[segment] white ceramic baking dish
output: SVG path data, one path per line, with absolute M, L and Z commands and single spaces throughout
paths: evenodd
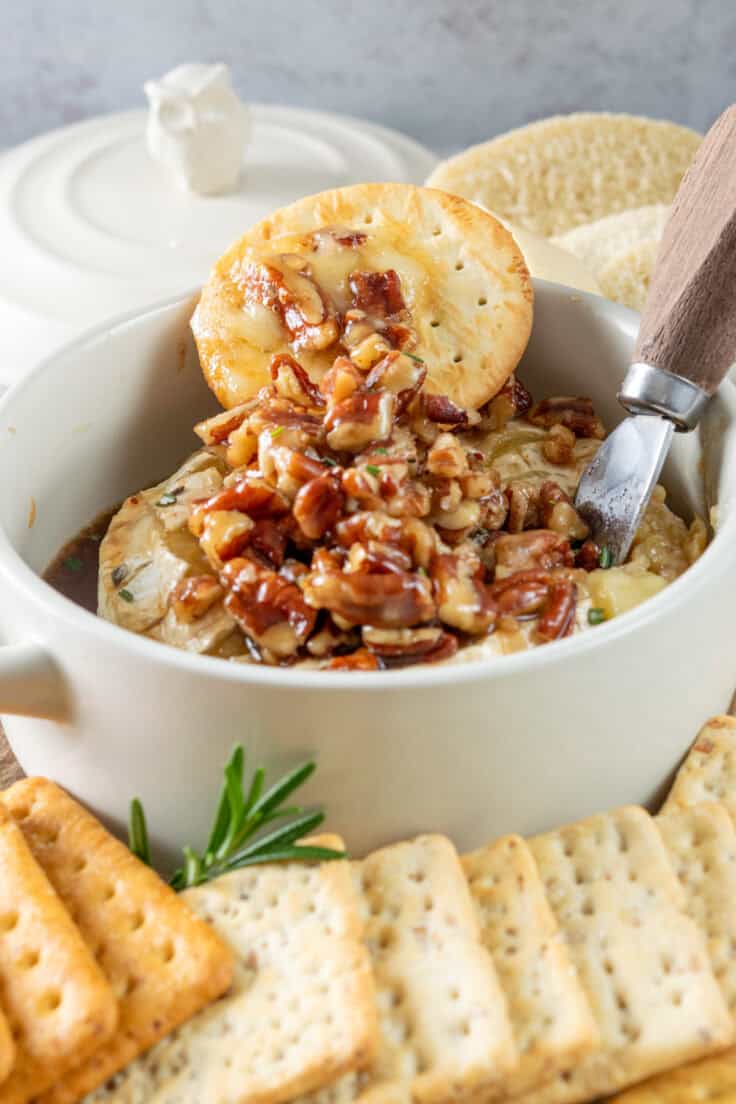
M 105 623 L 53 591 L 38 575 L 63 543 L 102 510 L 169 472 L 196 444 L 190 426 L 215 408 L 202 380 L 188 329 L 193 297 L 187 295 L 97 330 L 48 359 L 0 403 L 0 635 L 0 704 L 11 745 L 27 772 L 48 774 L 120 825 L 133 794 L 145 800 L 153 836 L 165 847 L 202 842 L 226 757 L 235 741 L 245 742 L 250 759 L 275 771 L 313 755 L 320 765 L 305 798 L 322 801 L 356 853 L 391 838 L 430 828 L 449 832 L 462 847 L 508 830 L 529 832 L 618 803 L 652 801 L 707 715 L 727 707 L 736 677 L 736 435 L 736 390 L 726 382 L 696 434 L 677 437 L 665 476 L 675 505 L 687 512 L 719 503 L 719 532 L 700 561 L 667 590 L 621 618 L 572 639 L 498 660 L 369 674 L 262 669 L 184 654 Z M 614 396 L 633 342 L 637 317 L 607 300 L 538 282 L 534 332 L 520 373 L 537 398 L 550 393 L 589 393 L 610 426 L 621 416 Z

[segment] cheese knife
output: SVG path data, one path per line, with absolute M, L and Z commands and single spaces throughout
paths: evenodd
M 592 538 L 615 564 L 625 560 L 667 456 L 673 433 L 693 431 L 736 357 L 736 104 L 721 115 L 707 134 L 679 188 L 660 245 L 632 361 L 617 397 L 629 414 L 605 440 L 580 480 L 574 504 L 591 530 Z

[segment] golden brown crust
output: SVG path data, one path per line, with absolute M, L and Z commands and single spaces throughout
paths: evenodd
M 5 804 L 17 821 L 34 856 L 76 921 L 85 943 L 93 951 L 119 1002 L 120 1019 L 118 1032 L 90 1057 L 81 1052 L 72 1072 L 58 1079 L 53 1089 L 39 1098 L 46 1104 L 71 1104 L 99 1085 L 143 1051 L 224 992 L 232 980 L 233 958 L 228 948 L 152 870 L 142 864 L 91 815 L 54 784 L 38 777 L 18 782 L 2 796 Z
M 252 228 L 216 262 L 191 322 L 205 377 L 223 405 L 229 408 L 256 393 L 267 381 L 271 353 L 289 352 L 285 330 L 282 345 L 266 352 L 252 345 L 244 331 L 242 265 L 244 257 L 287 251 L 276 239 L 286 239 L 288 252 L 300 252 L 300 237 L 327 226 L 340 226 L 364 232 L 368 238 L 357 254 L 363 267 L 378 271 L 394 268 L 399 274 L 404 295 L 418 338 L 416 351 L 428 364 L 427 390 L 448 395 L 462 407 L 478 408 L 499 390 L 517 364 L 527 344 L 532 322 L 533 291 L 524 259 L 510 233 L 493 216 L 458 197 L 443 192 L 401 184 L 364 184 L 314 195 L 278 211 Z M 337 348 L 299 356 L 312 377 L 318 380 L 333 363 Z
M 0 977 L 4 1010 L 16 1035 L 17 1051 L 14 1069 L 0 1087 L 0 1104 L 25 1104 L 53 1084 L 79 1062 L 86 1059 L 112 1036 L 118 1019 L 115 996 L 67 912 L 4 806 L 0 804 Z

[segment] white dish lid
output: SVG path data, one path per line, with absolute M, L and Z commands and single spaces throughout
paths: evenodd
M 6 320 L 15 319 L 4 339 L 0 333 L 0 379 L 10 382 L 26 369 L 24 348 L 32 361 L 61 337 L 202 281 L 216 257 L 253 222 L 273 210 L 307 194 L 356 182 L 389 180 L 422 183 L 437 161 L 433 154 L 401 133 L 350 117 L 289 107 L 251 104 L 252 135 L 244 156 L 241 182 L 238 191 L 224 196 L 199 196 L 178 189 L 162 166 L 150 159 L 145 142 L 146 110 L 103 116 L 41 136 L 6 154 L 0 161 L 0 238 L 4 244 L 0 268 L 0 307 Z

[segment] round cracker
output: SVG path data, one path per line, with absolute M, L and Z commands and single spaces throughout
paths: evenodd
M 290 351 L 285 330 L 281 346 L 258 347 L 244 324 L 242 270 L 245 260 L 279 253 L 312 251 L 311 244 L 298 239 L 326 226 L 365 232 L 368 241 L 358 249 L 355 267 L 376 271 L 396 269 L 418 342 L 414 352 L 427 364 L 427 390 L 447 396 L 463 408 L 477 408 L 498 392 L 515 368 L 527 344 L 532 324 L 533 292 L 525 261 L 511 234 L 493 216 L 462 199 L 440 191 L 403 184 L 364 184 L 320 193 L 283 208 L 254 226 L 217 261 L 203 290 L 191 323 L 205 377 L 224 407 L 231 408 L 256 394 L 270 379 L 269 368 L 273 353 Z M 336 347 L 317 353 L 300 352 L 299 359 L 315 381 L 334 363 Z
M 546 237 L 561 234 L 574 227 L 632 207 L 671 202 L 702 138 L 696 132 L 673 123 L 634 116 L 599 113 L 578 113 L 541 120 L 471 148 L 439 165 L 428 178 L 427 185 L 443 188 L 491 208 L 503 218 Z
M 599 272 L 618 256 L 645 242 L 660 241 L 671 209 L 667 204 L 652 204 L 614 214 L 576 228 L 551 240 L 555 245 L 573 254 L 594 273 Z

